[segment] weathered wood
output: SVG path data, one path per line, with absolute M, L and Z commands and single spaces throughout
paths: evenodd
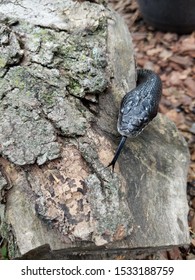
M 135 68 L 132 42 L 126 26 L 121 18 L 115 13 L 102 5 L 88 2 L 79 3 L 71 1 L 38 1 L 22 0 L 20 1 L 4 1 L 0 5 L 1 14 L 0 33 L 0 150 L 1 156 L 0 161 L 0 182 L 1 200 L 4 204 L 0 204 L 1 224 L 0 234 L 6 237 L 7 228 L 12 231 L 13 236 L 17 241 L 18 253 L 12 253 L 13 258 L 45 244 L 49 244 L 52 250 L 51 258 L 56 258 L 55 250 L 65 249 L 74 255 L 86 250 L 97 252 L 104 250 L 124 250 L 140 248 L 158 248 L 189 243 L 187 220 L 186 177 L 189 159 L 187 145 L 171 121 L 159 114 L 137 139 L 129 139 L 120 157 L 114 175 L 110 169 L 105 168 L 112 158 L 119 139 L 116 127 L 119 104 L 123 94 L 135 86 Z

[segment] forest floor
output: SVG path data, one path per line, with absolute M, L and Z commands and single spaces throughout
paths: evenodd
M 189 208 L 188 223 L 189 221 L 189 230 L 191 238 L 191 244 L 188 246 L 167 251 L 162 251 L 151 256 L 143 256 L 141 257 L 153 259 L 157 258 L 170 259 L 195 259 L 195 120 L 195 36 L 195 32 L 188 35 L 180 35 L 173 33 L 165 33 L 155 30 L 151 27 L 145 24 L 139 11 L 136 0 L 108 0 L 113 9 L 123 16 L 130 31 L 133 39 L 137 67 L 146 68 L 153 70 L 160 75 L 163 85 L 163 94 L 160 105 L 159 111 L 164 114 L 174 122 L 187 141 L 190 152 L 191 160 L 188 174 L 187 193 Z

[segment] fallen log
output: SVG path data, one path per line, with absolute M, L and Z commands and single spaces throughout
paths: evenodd
M 60 1 L 38 1 L 32 5 L 30 0 L 22 0 L 20 6 L 14 1 L 4 1 L 0 5 L 1 14 L 0 27 L 0 142 L 0 180 L 1 202 L 0 207 L 1 223 L 0 234 L 9 241 L 9 258 L 21 257 L 33 251 L 37 258 L 44 258 L 44 254 L 36 255 L 36 248 L 45 248 L 53 252 L 48 258 L 57 258 L 61 250 L 61 258 L 79 258 L 81 252 L 89 251 L 91 255 L 98 253 L 103 256 L 106 251 L 114 252 L 122 250 L 145 250 L 163 248 L 189 243 L 187 219 L 186 179 L 189 160 L 188 146 L 173 123 L 165 117 L 159 114 L 137 138 L 128 140 L 116 166 L 115 174 L 106 167 L 112 158 L 119 141 L 116 125 L 120 102 L 125 93 L 135 87 L 136 74 L 132 42 L 129 32 L 121 17 L 102 4 L 86 2 Z

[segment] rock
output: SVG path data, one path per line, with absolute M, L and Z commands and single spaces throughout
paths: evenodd
M 148 126 L 138 138 L 128 140 L 116 166 L 114 175 L 109 168 L 105 168 L 111 160 L 118 143 L 116 126 L 118 110 L 121 100 L 125 93 L 135 87 L 135 68 L 132 41 L 124 21 L 115 13 L 102 5 L 86 1 L 82 3 L 70 1 L 37 1 L 33 4 L 28 0 L 23 0 L 21 6 L 12 1 L 1 3 L 0 68 L 0 160 L 1 173 L 0 177 L 1 189 L 6 188 L 6 207 L 1 210 L 3 225 L 10 225 L 19 250 L 12 257 L 28 254 L 28 250 L 35 256 L 37 247 L 52 250 L 51 258 L 57 258 L 62 251 L 61 258 L 67 258 L 66 251 L 70 255 L 88 251 L 101 253 L 106 247 L 109 251 L 142 248 L 156 248 L 189 243 L 187 219 L 186 179 L 189 160 L 188 146 L 173 123 L 160 114 Z

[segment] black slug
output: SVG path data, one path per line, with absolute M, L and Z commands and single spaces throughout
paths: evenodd
M 162 84 L 160 78 L 157 74 L 150 70 L 144 69 L 139 69 L 137 72 L 137 86 L 123 97 L 120 108 L 117 127 L 118 131 L 122 136 L 121 140 L 116 151 L 114 156 L 112 160 L 108 166 L 112 166 L 112 170 L 114 171 L 114 167 L 127 138 L 128 137 L 135 137 L 141 133 L 142 131 L 148 124 L 157 114 L 160 100 L 162 92 Z

